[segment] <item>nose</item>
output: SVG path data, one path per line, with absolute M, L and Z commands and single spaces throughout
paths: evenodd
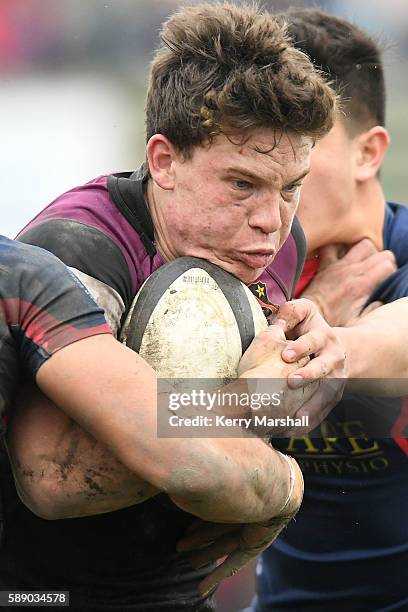
M 265 234 L 270 234 L 278 231 L 282 225 L 280 209 L 280 199 L 278 195 L 268 193 L 255 199 L 249 215 L 248 222 L 251 228 L 260 230 Z

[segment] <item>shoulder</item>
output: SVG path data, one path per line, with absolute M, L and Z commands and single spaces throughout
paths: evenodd
M 18 236 L 18 240 L 39 246 L 52 252 L 74 271 L 91 292 L 106 312 L 112 315 L 111 322 L 114 327 L 118 326 L 123 312 L 128 308 L 140 282 L 140 260 L 144 257 L 143 246 L 136 231 L 115 205 L 108 190 L 108 176 L 102 176 L 84 185 L 73 189 L 61 195 L 42 211 L 22 231 Z
M 60 273 L 65 268 L 59 259 L 51 253 L 41 248 L 31 245 L 26 244 L 0 236 L 0 258 L 1 280 L 2 294 L 6 283 L 10 286 L 18 287 L 22 285 L 26 277 L 35 275 L 45 280 L 56 273 Z
M 384 231 L 384 247 L 393 251 L 397 258 L 397 262 L 399 265 L 403 265 L 408 262 L 408 242 L 407 238 L 408 232 L 408 207 L 401 204 L 387 202 L 385 208 Z
M 43 249 L 0 238 L 0 263 L 2 270 L 0 285 L 0 312 L 4 323 L 10 330 L 19 354 L 21 362 L 31 374 L 35 373 L 43 362 L 57 350 L 82 338 L 103 333 L 110 333 L 102 312 L 75 276 L 53 255 Z

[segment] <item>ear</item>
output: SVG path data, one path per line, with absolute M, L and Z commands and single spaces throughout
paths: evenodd
M 175 185 L 175 172 L 174 163 L 179 157 L 175 148 L 171 141 L 161 134 L 155 134 L 149 139 L 146 150 L 150 173 L 153 180 L 158 186 L 165 190 L 172 190 Z
M 390 143 L 389 135 L 386 129 L 381 126 L 375 126 L 369 130 L 364 132 L 357 137 L 357 152 L 355 172 L 355 177 L 358 182 L 363 182 L 376 176 L 380 168 L 387 150 Z

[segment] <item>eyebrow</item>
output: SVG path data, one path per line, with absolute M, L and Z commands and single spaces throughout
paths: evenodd
M 254 181 L 265 181 L 264 177 L 251 172 L 251 171 L 244 168 L 236 167 L 228 167 L 226 170 L 227 173 L 238 173 L 251 179 Z M 310 166 L 297 177 L 293 179 L 291 179 L 289 183 L 286 183 L 286 185 L 291 185 L 296 183 L 305 177 L 310 171 Z
M 236 167 L 229 167 L 226 169 L 226 173 L 237 173 L 252 179 L 252 180 L 257 181 L 263 180 L 265 179 L 261 176 L 251 172 L 251 171 L 244 168 Z
M 290 185 L 291 185 L 296 183 L 302 179 L 309 173 L 311 168 L 310 169 L 310 165 L 307 169 L 296 178 L 292 180 L 287 184 Z

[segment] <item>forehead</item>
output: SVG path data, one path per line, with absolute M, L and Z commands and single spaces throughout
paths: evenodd
M 208 147 L 204 147 L 202 151 L 206 158 L 206 163 L 212 171 L 224 171 L 229 169 L 246 170 L 262 179 L 269 180 L 276 178 L 287 178 L 308 170 L 313 142 L 311 137 L 292 134 L 287 135 L 278 134 L 271 130 L 266 129 L 252 132 L 250 136 L 243 141 L 236 137 L 229 138 L 224 135 L 217 136 Z

